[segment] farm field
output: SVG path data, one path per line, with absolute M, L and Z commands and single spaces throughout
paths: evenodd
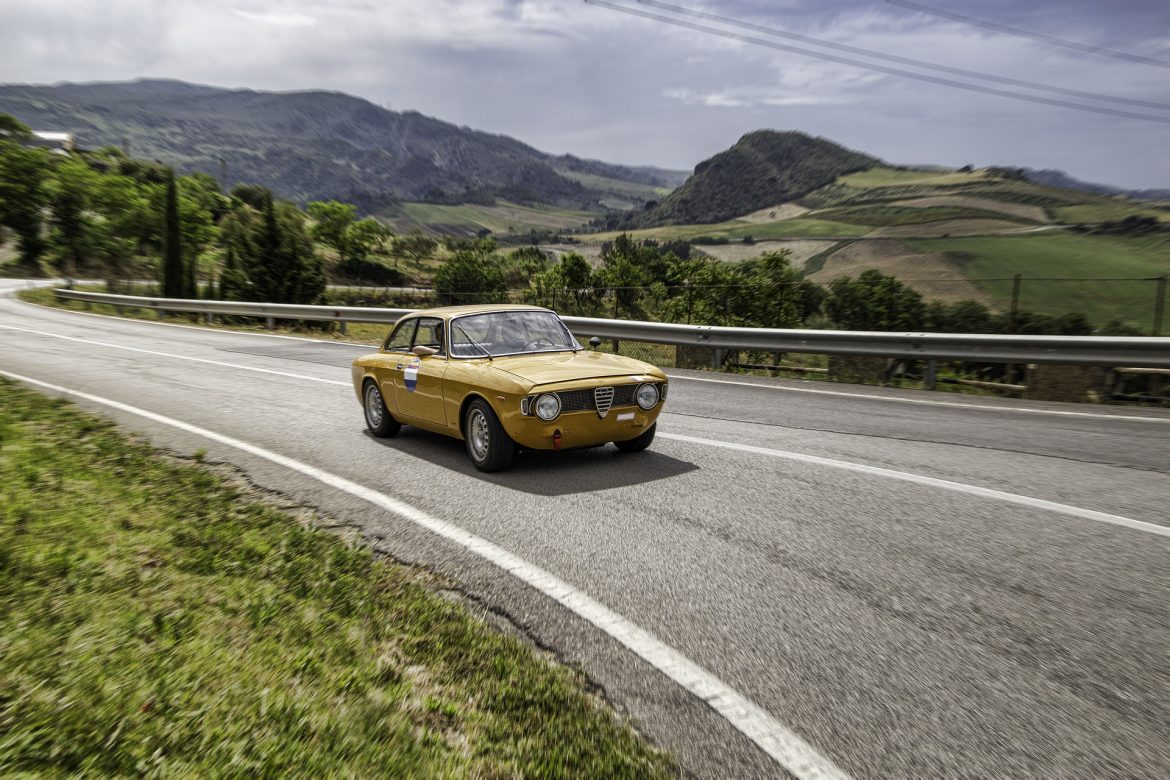
M 533 230 L 560 230 L 579 227 L 595 217 L 595 213 L 565 209 L 539 208 L 502 202 L 493 206 L 487 206 L 474 204 L 452 205 L 421 203 L 404 203 L 401 208 L 402 215 L 394 220 L 396 229 L 403 231 L 418 228 L 448 233 L 456 232 L 461 228 L 470 233 L 486 228 L 494 233 L 512 233 Z
M 1170 241 L 1165 238 L 1129 238 L 1084 235 L 1058 231 L 1021 236 L 996 236 L 904 241 L 912 251 L 920 253 L 940 252 L 988 296 L 998 309 L 1010 305 L 1013 275 L 1023 275 L 1019 308 L 1049 314 L 1060 314 L 1071 311 L 1083 312 L 1095 326 L 1117 319 L 1141 329 L 1149 329 L 1152 321 L 1155 290 L 1154 281 L 1133 281 L 1170 274 Z
M 979 170 L 970 172 L 914 170 L 883 167 L 877 167 L 837 178 L 837 184 L 862 189 L 911 185 L 923 185 L 950 186 L 980 182 L 987 179 L 986 172 Z

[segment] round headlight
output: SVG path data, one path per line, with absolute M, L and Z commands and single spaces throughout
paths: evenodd
M 536 398 L 535 405 L 535 413 L 541 420 L 550 421 L 554 419 L 560 414 L 561 404 L 559 397 L 555 394 L 551 393 L 545 393 Z
M 659 393 L 656 385 L 652 384 L 641 384 L 636 391 L 636 399 L 639 406 L 647 411 L 652 408 L 658 403 L 659 397 Z

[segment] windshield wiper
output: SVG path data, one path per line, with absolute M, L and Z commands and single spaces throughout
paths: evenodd
M 484 347 L 472 338 L 461 325 L 454 325 L 467 339 L 472 345 L 479 349 L 490 361 L 493 359 L 493 355 Z

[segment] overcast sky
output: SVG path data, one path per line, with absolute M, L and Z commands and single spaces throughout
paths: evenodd
M 544 150 L 620 162 L 687 169 L 758 128 L 801 129 L 897 163 L 996 164 L 1060 168 L 1077 177 L 1132 187 L 1170 187 L 1170 109 L 1098 102 L 1093 105 L 1159 117 L 1163 122 L 1086 113 L 914 81 L 633 17 L 575 0 L 202 0 L 0 0 L 0 81 L 30 83 L 168 77 L 221 86 L 279 90 L 328 89 L 348 92 L 395 109 L 414 109 L 464 126 L 511 135 Z M 958 23 L 877 0 L 671 0 L 674 4 L 802 34 L 945 65 L 1117 97 L 1170 105 L 1170 69 L 1090 54 Z M 1170 3 L 1166 0 L 920 0 L 923 4 L 1046 34 L 1170 62 Z M 635 8 L 662 13 L 631 0 L 613 0 Z M 1085 99 L 1030 92 L 1061 100 Z

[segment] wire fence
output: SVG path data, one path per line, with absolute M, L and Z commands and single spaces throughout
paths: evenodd
M 1120 335 L 1166 335 L 1170 330 L 1166 317 L 1168 277 L 1105 278 L 1014 277 L 976 278 L 897 278 L 921 295 L 925 303 L 953 306 L 964 301 L 979 304 L 1006 330 L 1025 332 L 1031 327 L 1043 327 L 1038 318 L 1058 318 L 1079 315 L 1092 332 Z M 525 288 L 491 292 L 471 291 L 441 293 L 432 289 L 351 285 L 330 287 L 325 294 L 328 304 L 414 308 L 469 303 L 526 303 L 550 307 L 566 315 L 675 321 L 690 324 L 730 325 L 753 324 L 742 321 L 742 301 L 749 295 L 759 295 L 760 288 L 741 284 L 704 285 L 700 284 L 666 285 L 658 284 L 649 286 L 560 288 Z M 158 295 L 158 284 L 141 280 L 108 282 L 108 291 L 126 294 Z M 805 314 L 805 326 L 833 328 L 837 326 L 823 310 Z M 779 299 L 785 290 L 780 285 L 770 291 Z M 827 296 L 831 282 L 816 286 Z M 928 316 L 920 325 L 924 330 L 934 324 Z

